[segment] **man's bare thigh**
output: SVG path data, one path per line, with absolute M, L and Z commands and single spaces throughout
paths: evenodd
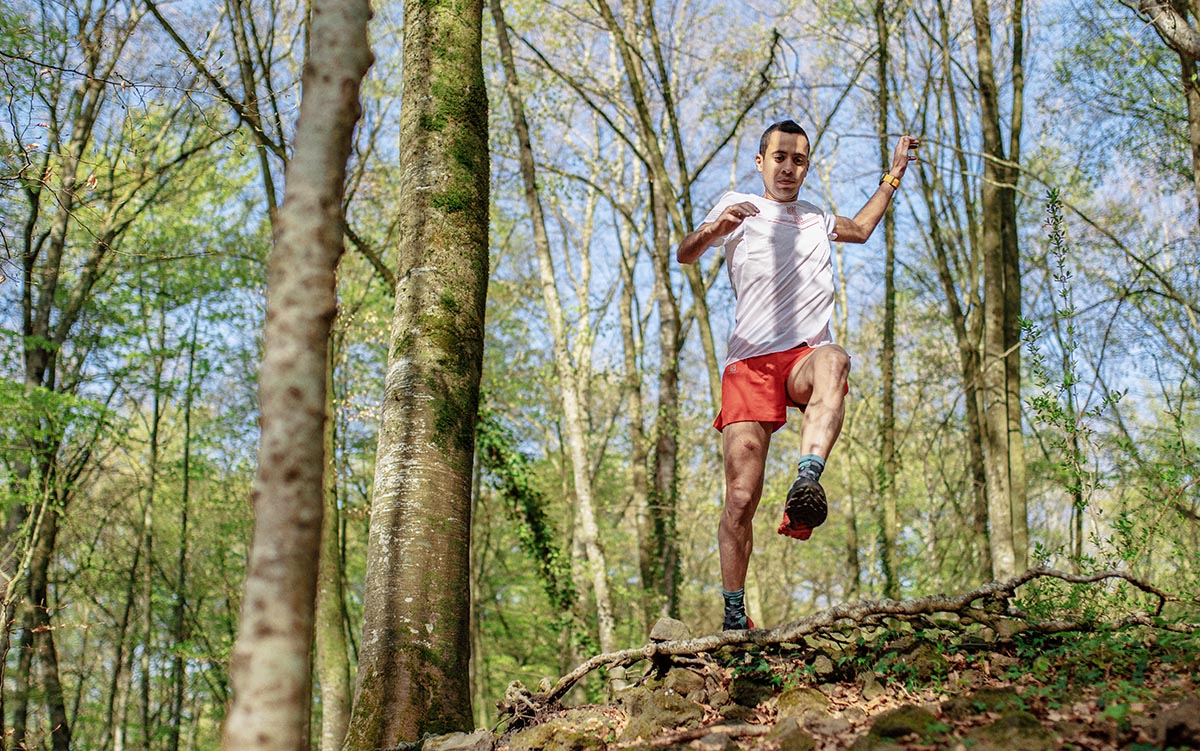
M 836 344 L 825 344 L 815 348 L 807 355 L 796 363 L 789 374 L 787 381 L 787 389 L 789 398 L 799 405 L 806 405 L 811 401 L 819 374 L 821 364 L 831 358 L 844 358 L 848 357 L 844 349 Z

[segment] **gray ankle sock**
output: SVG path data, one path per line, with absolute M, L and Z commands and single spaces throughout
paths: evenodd
M 807 477 L 813 481 L 819 481 L 821 475 L 825 466 L 825 460 L 814 454 L 808 454 L 801 457 L 798 461 L 798 475 Z
M 724 601 L 724 623 L 744 628 L 746 625 L 747 616 L 745 611 L 744 594 L 744 588 L 734 591 L 722 590 Z

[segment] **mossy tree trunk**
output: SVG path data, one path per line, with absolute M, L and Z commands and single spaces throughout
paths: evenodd
M 877 471 L 881 501 L 880 510 L 880 556 L 884 577 L 884 593 L 887 598 L 899 599 L 900 595 L 897 547 L 898 528 L 896 479 L 897 471 L 895 403 L 896 334 L 895 213 L 890 204 L 883 218 L 885 249 L 885 283 L 883 332 L 880 361 L 882 388 L 882 409 L 880 431 L 880 453 Z M 889 21 L 885 0 L 876 0 L 874 10 L 878 47 L 877 62 L 877 132 L 883 171 L 889 168 L 891 155 L 888 141 L 889 77 Z
M 222 747 L 230 751 L 308 749 L 311 696 L 311 660 L 318 559 L 324 499 L 323 488 L 327 350 L 336 304 L 336 268 L 343 251 L 342 201 L 353 132 L 361 113 L 358 90 L 372 60 L 366 33 L 370 10 L 367 0 L 314 0 L 309 28 L 309 54 L 304 66 L 302 97 L 293 155 L 287 167 L 285 196 L 275 227 L 275 243 L 268 267 L 268 294 L 264 352 L 260 378 L 261 432 L 258 468 L 254 485 L 255 521 L 240 622 L 230 669 L 234 694 L 223 734 Z
M 982 384 L 989 532 L 993 579 L 1006 579 L 1024 570 L 1027 554 L 1026 486 L 1020 414 L 1020 263 L 1017 239 L 1016 186 L 1019 159 L 1023 93 L 1023 3 L 1018 1 L 1011 10 L 1011 92 L 1007 145 L 1004 138 L 988 0 L 972 0 L 976 38 L 975 42 L 984 160 L 980 210 L 980 240 L 984 296 Z
M 345 749 L 369 751 L 419 739 L 425 734 L 470 729 L 473 724 L 469 676 L 469 559 L 471 482 L 483 342 L 483 326 L 488 268 L 489 157 L 487 138 L 487 100 L 481 62 L 482 0 L 406 3 L 400 141 L 401 178 L 397 285 L 377 452 L 364 600 L 363 633 L 355 695 Z

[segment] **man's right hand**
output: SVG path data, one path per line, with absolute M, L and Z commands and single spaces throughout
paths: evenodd
M 728 207 L 714 220 L 703 224 L 684 238 L 677 251 L 677 258 L 680 263 L 693 263 L 718 239 L 734 231 L 749 217 L 759 214 L 759 209 L 752 202 L 741 202 Z
M 727 235 L 739 227 L 747 217 L 756 215 L 760 212 L 757 206 L 750 202 L 741 202 L 728 207 L 712 222 L 713 232 L 719 236 Z

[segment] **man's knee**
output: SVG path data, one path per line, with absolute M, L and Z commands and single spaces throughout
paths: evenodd
M 742 488 L 728 487 L 726 494 L 721 522 L 721 530 L 739 539 L 748 534 L 753 522 L 758 500 L 751 491 Z
M 827 345 L 817 349 L 814 353 L 814 358 L 819 357 L 814 362 L 814 387 L 819 389 L 823 386 L 834 389 L 840 393 L 844 390 L 850 371 L 850 356 L 843 348 L 837 345 Z

